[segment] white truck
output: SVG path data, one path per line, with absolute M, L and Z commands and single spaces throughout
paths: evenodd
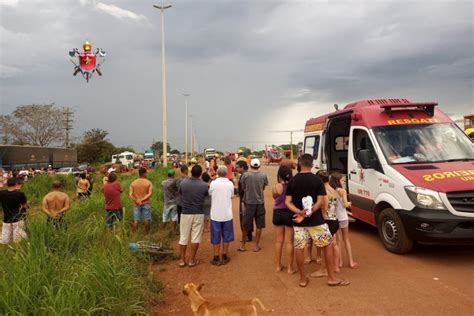
M 206 148 L 204 151 L 204 156 L 206 160 L 211 160 L 209 159 L 215 158 L 216 150 L 213 148 Z
M 129 167 L 127 168 L 132 168 L 134 161 L 137 156 L 135 153 L 126 151 L 119 154 L 113 155 L 112 156 L 111 163 L 114 164 L 118 162 L 119 160 L 122 164 L 123 165 Z

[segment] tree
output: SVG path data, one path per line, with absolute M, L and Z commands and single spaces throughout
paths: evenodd
M 247 156 L 251 155 L 251 149 L 250 149 L 246 147 L 242 146 L 243 147 L 239 147 L 239 150 L 242 150 L 244 158 L 245 157 L 249 157 Z
M 85 132 L 81 143 L 77 145 L 76 150 L 77 148 L 78 162 L 87 162 L 91 163 L 95 162 L 99 162 L 101 163 L 111 161 L 111 156 L 115 153 L 116 149 L 114 145 L 107 140 L 108 132 L 104 130 L 96 128 Z
M 151 150 L 152 148 L 155 152 L 156 156 L 161 157 L 163 154 L 163 143 L 162 141 L 158 141 L 153 144 L 152 143 Z M 171 149 L 170 145 L 171 144 L 167 143 L 167 152 L 170 153 Z
M 10 136 L 9 138 L 8 128 L 7 124 L 9 120 L 9 116 L 5 115 L 0 115 L 0 135 L 1 143 L 4 144 L 8 144 Z
M 116 154 L 124 152 L 135 152 L 134 148 L 130 146 L 124 146 L 126 147 L 121 146 L 123 147 L 115 147 L 114 154 Z
M 252 152 L 252 156 L 257 157 L 263 157 L 265 153 L 265 151 L 263 150 L 257 150 Z
M 12 143 L 17 144 L 28 145 L 47 146 L 52 144 L 61 142 L 64 138 L 64 119 L 62 110 L 55 107 L 54 104 L 37 104 L 18 106 L 12 114 L 7 116 L 3 115 L 1 120 L 3 136 L 7 130 L 7 139 L 11 138 Z
M 290 156 L 291 150 L 291 144 L 284 144 L 279 146 L 280 147 L 284 150 L 288 157 Z M 293 155 L 296 156 L 298 155 L 298 151 L 299 149 L 297 144 L 293 144 Z
M 175 154 L 179 155 L 180 154 L 179 150 L 175 149 L 174 149 L 170 151 L 170 154 Z

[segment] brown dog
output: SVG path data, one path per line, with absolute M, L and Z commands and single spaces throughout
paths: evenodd
M 266 308 L 258 298 L 254 298 L 250 300 L 245 300 L 226 302 L 220 304 L 212 303 L 203 298 L 199 292 L 204 284 L 198 286 L 193 283 L 186 283 L 183 289 L 183 293 L 189 297 L 191 304 L 191 308 L 195 316 L 206 316 L 235 315 L 248 316 L 257 315 L 257 310 L 254 303 L 258 303 L 263 311 L 271 312 L 274 310 Z

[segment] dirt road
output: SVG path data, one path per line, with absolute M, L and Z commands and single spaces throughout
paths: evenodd
M 188 282 L 201 283 L 205 284 L 201 293 L 206 299 L 218 301 L 259 297 L 265 305 L 276 310 L 272 315 L 317 315 L 321 314 L 338 315 L 344 314 L 387 315 L 412 314 L 425 315 L 474 315 L 474 247 L 458 247 L 418 246 L 411 254 L 400 256 L 389 253 L 383 247 L 378 238 L 376 229 L 362 223 L 351 224 L 351 241 L 356 260 L 361 264 L 358 270 L 352 270 L 345 266 L 341 274 L 352 282 L 348 287 L 328 287 L 324 279 L 311 278 L 307 288 L 298 287 L 298 275 L 289 275 L 285 272 L 274 273 L 274 239 L 271 221 L 273 202 L 270 189 L 266 189 L 266 228 L 263 232 L 261 245 L 263 249 L 257 253 L 250 251 L 242 253 L 237 251 L 238 241 L 234 242 L 231 247 L 231 263 L 217 267 L 209 264 L 212 255 L 209 233 L 205 234 L 204 239 L 198 254 L 201 264 L 192 268 L 179 268 L 176 261 L 166 265 L 155 265 L 153 270 L 157 277 L 166 283 L 165 302 L 153 310 L 156 315 L 192 315 L 188 298 L 182 294 L 183 285 Z M 236 240 L 240 240 L 238 229 L 238 197 L 233 200 Z M 271 184 L 275 183 L 277 167 L 261 167 L 267 174 Z M 306 267 L 308 273 L 317 269 L 317 265 L 313 263 Z M 253 243 L 247 245 L 247 249 L 252 249 Z

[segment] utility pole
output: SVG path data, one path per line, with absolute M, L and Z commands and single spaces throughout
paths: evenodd
M 196 145 L 194 145 L 196 152 L 197 155 L 199 152 L 199 147 L 195 131 L 194 134 L 194 144 Z
M 290 133 L 290 159 L 292 160 L 294 159 L 293 154 L 293 133 L 298 132 L 302 132 L 305 130 L 301 129 L 296 129 L 294 130 L 288 130 L 272 131 L 270 132 L 279 133 Z
M 183 95 L 185 98 L 185 164 L 188 165 L 188 102 L 187 100 L 190 95 L 191 94 L 183 94 Z
M 64 126 L 65 132 L 65 148 L 68 148 L 70 144 L 69 145 L 70 131 L 72 130 L 72 126 L 71 123 L 73 122 L 72 117 L 72 115 L 75 113 L 69 109 L 71 108 L 66 108 L 64 113 L 63 111 L 64 116 L 65 114 L 65 121 L 64 119 L 65 124 L 65 128 Z
M 191 140 L 190 138 L 191 144 L 191 158 L 193 157 L 194 151 L 194 145 L 193 128 L 193 116 L 191 115 L 189 116 L 190 120 L 190 131 L 191 135 L 190 136 Z

